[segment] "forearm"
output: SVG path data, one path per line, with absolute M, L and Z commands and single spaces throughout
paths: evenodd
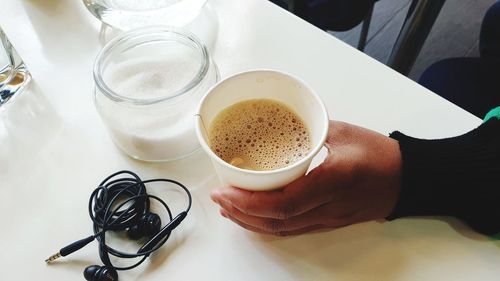
M 403 162 L 401 190 L 397 205 L 388 219 L 393 219 L 406 216 L 437 215 L 453 216 L 463 220 L 476 230 L 482 233 L 490 235 L 500 232 L 500 120 L 494 118 L 474 130 L 464 135 L 452 138 L 437 140 L 422 140 L 406 136 L 399 132 L 392 133 L 391 137 L 399 141 Z

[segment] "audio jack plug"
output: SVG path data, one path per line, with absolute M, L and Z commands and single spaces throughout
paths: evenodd
M 67 256 L 68 255 L 82 248 L 91 242 L 95 239 L 95 235 L 93 235 L 86 238 L 79 240 L 68 245 L 60 249 L 59 252 L 51 256 L 45 260 L 46 263 L 50 263 L 61 257 Z

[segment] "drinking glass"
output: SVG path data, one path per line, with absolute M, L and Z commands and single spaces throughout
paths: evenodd
M 83 0 L 86 7 L 93 15 L 103 22 L 113 27 L 123 30 L 129 30 L 134 28 L 152 25 L 156 25 L 160 24 L 178 27 L 183 27 L 187 25 L 197 18 L 207 2 L 207 0 Z
M 1 28 L 0 29 L 0 108 L 19 93 L 30 80 L 30 75 L 24 63 L 15 50 Z

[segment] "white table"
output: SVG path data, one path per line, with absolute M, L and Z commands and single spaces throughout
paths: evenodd
M 2 0 L 0 24 L 30 69 L 34 82 L 31 89 L 0 113 L 0 247 L 0 279 L 8 281 L 27 280 L 83 280 L 82 271 L 89 264 L 100 264 L 96 242 L 48 267 L 43 260 L 66 244 L 91 234 L 91 225 L 86 209 L 89 194 L 106 175 L 121 169 L 132 169 L 144 178 L 165 177 L 176 179 L 190 187 L 194 196 L 193 209 L 184 223 L 176 229 L 166 247 L 137 269 L 120 273 L 120 280 L 417 280 L 498 280 L 500 273 L 500 243 L 491 241 L 453 220 L 407 219 L 386 223 L 369 222 L 333 231 L 286 238 L 262 236 L 250 233 L 219 216 L 218 209 L 208 198 L 209 191 L 219 184 L 208 158 L 202 152 L 177 162 L 161 164 L 149 164 L 132 160 L 118 151 L 108 137 L 94 108 L 91 97 L 93 83 L 91 71 L 94 58 L 101 46 L 98 37 L 99 23 L 85 9 L 81 1 L 47 0 Z M 281 69 L 302 77 L 322 96 L 332 117 L 354 123 L 385 133 L 398 129 L 413 136 L 434 138 L 461 134 L 480 124 L 480 120 L 444 100 L 401 75 L 314 27 L 263 0 L 212 0 L 219 17 L 219 34 L 213 55 L 219 66 L 223 77 L 240 70 L 260 67 Z M 172 194 L 160 189 L 159 195 Z

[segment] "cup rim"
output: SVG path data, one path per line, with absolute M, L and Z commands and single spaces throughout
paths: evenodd
M 195 116 L 196 117 L 195 128 L 196 134 L 200 144 L 203 149 L 211 158 L 216 160 L 220 165 L 233 170 L 254 175 L 267 175 L 276 174 L 291 170 L 313 159 L 324 145 L 328 133 L 329 125 L 329 116 L 325 104 L 316 92 L 306 83 L 301 79 L 287 72 L 279 70 L 265 68 L 267 69 L 252 69 L 238 72 L 223 79 L 209 89 L 205 95 L 203 96 L 198 105 Z M 203 123 L 200 112 L 205 101 L 212 92 L 219 86 L 236 77 L 257 72 L 267 72 L 276 73 L 288 77 L 297 81 L 310 92 L 316 101 L 320 106 L 322 113 L 323 119 L 326 123 L 321 134 L 320 140 L 306 156 L 291 165 L 277 169 L 260 171 L 244 169 L 236 167 L 226 162 L 213 152 L 203 137 L 202 131 Z

